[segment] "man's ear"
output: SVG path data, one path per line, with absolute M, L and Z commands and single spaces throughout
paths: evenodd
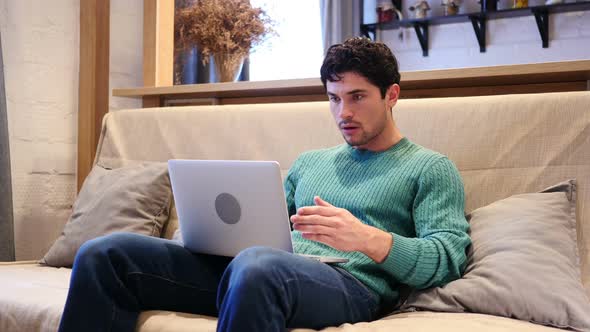
M 400 86 L 397 84 L 392 84 L 388 89 L 385 96 L 388 107 L 391 108 L 396 104 L 400 94 Z

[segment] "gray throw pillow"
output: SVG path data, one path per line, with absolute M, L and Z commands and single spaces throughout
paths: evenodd
M 127 166 L 111 170 L 95 165 L 86 179 L 74 205 L 72 213 L 62 233 L 42 259 L 41 263 L 57 267 L 67 267 L 72 266 L 76 252 L 85 241 L 107 234 L 120 231 L 129 232 L 153 236 L 159 236 L 163 226 L 168 218 L 171 196 L 170 182 L 166 163 L 144 163 L 139 165 Z
M 468 263 L 463 277 L 444 286 L 413 292 L 402 306 L 400 311 L 421 310 L 452 312 L 470 312 L 509 317 L 540 324 L 583 331 L 590 331 L 590 301 L 582 285 L 577 245 L 575 208 L 576 204 L 576 185 L 573 179 L 544 190 L 540 193 L 531 193 L 512 196 L 475 210 L 468 215 L 472 244 L 468 250 Z

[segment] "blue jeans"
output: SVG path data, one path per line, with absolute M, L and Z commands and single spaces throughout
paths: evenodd
M 378 311 L 378 301 L 375 295 L 345 270 L 279 250 L 263 247 L 254 247 L 244 250 L 234 258 L 192 253 L 174 241 L 128 233 L 116 233 L 86 242 L 79 250 L 74 263 L 69 292 L 60 325 L 59 331 L 134 331 L 139 314 L 142 310 L 164 310 L 218 316 L 217 331 L 282 331 L 288 328 L 304 327 L 315 329 L 375 319 Z

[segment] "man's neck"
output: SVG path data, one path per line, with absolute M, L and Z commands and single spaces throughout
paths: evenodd
M 364 145 L 360 146 L 353 146 L 353 148 L 360 150 L 367 150 L 373 152 L 380 152 L 385 151 L 389 149 L 401 141 L 404 137 L 398 129 L 394 127 L 389 131 L 390 133 L 388 134 L 384 132 L 381 136 L 377 137 L 372 141 Z

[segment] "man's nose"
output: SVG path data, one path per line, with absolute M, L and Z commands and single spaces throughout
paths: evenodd
M 354 114 L 350 106 L 345 103 L 342 103 L 340 109 L 340 118 L 343 119 L 348 120 L 352 119 L 352 118 Z

